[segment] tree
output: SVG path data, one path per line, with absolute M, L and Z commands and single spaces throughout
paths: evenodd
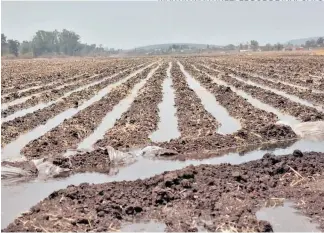
M 19 41 L 10 39 L 9 41 L 8 39 L 8 43 L 9 53 L 15 55 L 17 57 L 19 54 Z
M 324 38 L 323 37 L 319 37 L 317 40 L 317 45 L 322 46 L 324 45 Z
M 316 47 L 316 41 L 314 40 L 307 40 L 305 44 L 305 47 L 309 48 Z
M 251 40 L 250 44 L 253 51 L 256 51 L 259 47 L 259 43 L 255 40 Z
M 264 50 L 267 51 L 271 51 L 272 49 L 272 45 L 269 43 L 268 43 L 264 46 Z
M 2 32 L 1 37 L 1 56 L 7 53 L 8 48 L 7 39 L 7 38 Z
M 79 43 L 80 36 L 72 31 L 69 31 L 65 29 L 63 29 L 63 30 L 59 35 L 59 37 L 60 51 L 67 55 L 73 56 L 77 50 Z
M 278 43 L 274 45 L 274 48 L 278 51 L 282 50 L 284 48 L 283 44 Z
M 26 54 L 32 52 L 32 46 L 31 42 L 27 41 L 23 41 L 20 46 L 20 53 L 22 54 Z

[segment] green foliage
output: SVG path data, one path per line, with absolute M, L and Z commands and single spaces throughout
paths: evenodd
M 48 31 L 40 30 L 36 32 L 31 41 L 24 41 L 20 44 L 15 40 L 8 40 L 4 34 L 1 34 L 2 50 L 1 56 L 5 54 L 5 48 L 8 48 L 9 52 L 18 57 L 19 51 L 22 55 L 27 54 L 33 54 L 33 57 L 58 55 L 75 56 L 100 55 L 106 55 L 111 53 L 105 50 L 100 44 L 99 48 L 96 44 L 87 45 L 80 42 L 80 36 L 74 32 L 64 29 L 63 28 L 62 32 L 56 30 L 52 31 Z
M 251 45 L 251 49 L 254 51 L 256 51 L 259 47 L 259 43 L 255 40 L 251 40 L 250 45 Z
M 10 39 L 9 41 L 8 39 L 8 45 L 9 53 L 15 55 L 17 58 L 19 54 L 19 43 L 20 45 L 19 41 Z

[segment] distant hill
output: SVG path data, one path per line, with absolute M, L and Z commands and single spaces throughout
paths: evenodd
M 303 38 L 291 40 L 286 43 L 289 44 L 289 43 L 293 45 L 300 45 L 305 44 L 306 41 L 311 40 L 316 40 L 320 37 L 311 37 L 307 38 Z M 324 37 L 323 35 L 322 37 Z
M 165 44 L 161 44 L 151 45 L 139 47 L 134 48 L 134 49 L 139 50 L 147 50 L 164 49 L 168 49 L 170 46 L 175 45 L 185 45 L 191 48 L 198 49 L 203 49 L 207 47 L 207 44 L 203 44 L 185 43 L 169 43 Z M 208 45 L 211 47 L 219 47 L 221 46 L 213 45 Z

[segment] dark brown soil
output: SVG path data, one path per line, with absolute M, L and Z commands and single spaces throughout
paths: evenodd
M 270 56 L 254 56 L 253 57 L 241 56 L 219 57 L 216 59 L 212 59 L 207 60 L 208 63 L 213 60 L 219 65 L 226 67 L 233 67 L 238 70 L 242 70 L 246 72 L 254 73 L 259 75 L 268 77 L 274 80 L 282 81 L 309 88 L 315 90 L 323 91 L 324 87 L 324 65 L 323 67 L 324 61 L 323 56 L 281 56 L 283 55 L 275 56 Z
M 72 81 L 74 76 L 97 74 L 105 72 L 112 66 L 121 66 L 128 63 L 130 60 L 116 59 L 102 59 L 80 58 L 78 59 L 52 59 L 32 60 L 28 59 L 24 60 L 18 60 L 2 61 L 2 67 L 1 86 L 6 88 L 4 91 L 3 88 L 1 94 L 15 93 L 16 92 L 34 86 L 38 85 L 42 86 L 53 82 L 58 83 L 66 83 Z M 5 87 L 14 87 L 9 89 Z M 148 59 L 140 59 L 144 61 Z M 35 89 L 37 91 L 41 91 L 36 89 Z
M 219 75 L 218 78 L 232 85 L 238 89 L 243 90 L 252 96 L 288 114 L 294 116 L 302 121 L 315 121 L 324 119 L 324 113 L 320 112 L 314 108 L 305 106 L 298 103 L 292 101 L 287 98 L 261 88 L 247 84 L 232 77 L 227 74 L 223 75 Z M 205 68 L 201 66 L 198 67 L 203 70 L 209 74 L 215 76 L 216 72 Z
M 29 99 L 22 103 L 10 106 L 6 109 L 2 111 L 1 116 L 5 117 L 14 113 L 22 109 L 24 109 L 35 106 L 36 105 L 42 103 L 46 103 L 57 99 L 64 96 L 66 93 L 74 90 L 82 86 L 89 84 L 93 82 L 99 81 L 107 77 L 126 69 L 127 68 L 131 68 L 131 67 L 136 64 L 132 64 L 131 66 L 127 66 L 117 67 L 114 66 L 110 67 L 102 73 L 94 75 L 93 76 L 87 75 L 86 74 L 84 78 L 77 79 L 75 84 L 71 83 L 69 85 L 59 89 L 53 89 L 40 94 Z
M 38 126 L 46 123 L 46 121 L 60 113 L 70 108 L 78 107 L 84 101 L 88 100 L 93 96 L 101 89 L 105 87 L 122 79 L 137 69 L 133 68 L 114 77 L 96 85 L 90 87 L 84 90 L 73 93 L 67 98 L 63 100 L 53 104 L 47 107 L 21 117 L 18 117 L 11 121 L 5 122 L 1 125 L 1 139 L 2 146 L 14 140 L 21 134 L 25 132 L 29 131 Z
M 75 149 L 78 143 L 82 141 L 86 137 L 93 132 L 93 131 L 100 123 L 102 119 L 106 114 L 108 112 L 112 110 L 114 106 L 127 96 L 130 90 L 142 79 L 146 78 L 151 68 L 151 66 L 135 76 L 131 78 L 121 85 L 115 88 L 107 95 L 87 108 L 81 111 L 71 118 L 64 121 L 64 122 L 36 140 L 32 141 L 23 148 L 22 153 L 28 158 L 34 158 L 46 156 L 52 156 L 59 155 L 69 149 Z
M 225 67 L 214 65 L 211 66 L 211 67 L 224 70 L 228 72 L 232 73 L 244 79 L 253 81 L 253 82 L 266 86 L 297 96 L 303 99 L 307 100 L 316 104 L 323 105 L 324 103 L 324 92 L 322 93 L 313 93 L 310 89 L 306 90 L 295 87 L 290 86 L 282 83 L 275 78 L 270 78 L 269 76 L 265 76 L 265 78 L 270 79 L 268 80 L 262 79 L 257 76 L 251 74 L 243 71 L 241 69 L 231 68 L 227 66 Z M 277 81 L 278 82 L 273 82 L 273 80 Z
M 181 134 L 181 138 L 203 137 L 215 134 L 219 124 L 215 118 L 205 109 L 200 99 L 196 94 L 189 86 L 186 80 L 184 75 L 181 71 L 179 66 L 174 63 L 171 70 L 171 75 L 173 83 L 173 87 L 175 91 L 175 102 L 177 110 L 178 124 L 178 128 Z
M 181 153 L 196 154 L 195 151 L 212 151 L 216 154 L 215 150 L 225 150 L 236 147 L 245 147 L 252 144 L 261 144 L 275 140 L 275 141 L 290 140 L 297 137 L 290 127 L 281 125 L 274 124 L 278 119 L 276 115 L 256 108 L 249 103 L 243 98 L 235 94 L 230 88 L 223 86 L 219 86 L 212 82 L 211 78 L 195 70 L 191 66 L 185 65 L 186 69 L 195 78 L 209 91 L 214 94 L 216 99 L 222 106 L 226 108 L 230 115 L 241 121 L 242 129 L 235 133 L 231 134 L 223 135 L 216 133 L 216 128 L 210 126 L 215 126 L 215 120 L 212 116 L 208 117 L 202 117 L 210 115 L 203 107 L 199 99 L 193 91 L 189 92 L 184 92 L 184 90 L 189 90 L 185 81 L 183 74 L 173 73 L 175 89 L 178 94 L 176 101 L 179 128 L 181 133 L 181 137 L 164 143 L 158 143 L 157 145 L 167 148 L 174 149 Z M 201 109 L 205 111 L 198 114 L 196 109 Z M 195 107 L 194 103 L 200 103 L 199 107 Z M 177 90 L 183 91 L 178 93 Z M 210 122 L 206 121 L 210 118 Z M 181 72 L 179 68 L 178 72 Z
M 149 135 L 157 129 L 158 121 L 159 123 L 158 105 L 162 100 L 163 95 L 162 90 L 162 83 L 167 76 L 166 71 L 168 64 L 164 63 L 153 75 L 147 82 L 135 99 L 129 110 L 122 114 L 121 118 L 116 123 L 113 128 L 109 129 L 105 134 L 104 138 L 96 143 L 97 146 L 104 146 L 109 145 L 117 149 L 122 148 L 135 147 L 141 145 L 149 144 Z
M 230 229 L 240 231 L 272 231 L 271 223 L 256 220 L 255 212 L 274 198 L 285 198 L 295 201 L 302 199 L 304 204 L 299 205 L 300 211 L 319 223 L 322 230 L 324 230 L 324 191 L 322 186 L 324 178 L 323 170 L 324 166 L 324 154 L 312 152 L 306 153 L 296 151 L 291 155 L 277 157 L 267 153 L 262 159 L 239 165 L 231 165 L 227 164 L 191 166 L 178 171 L 168 172 L 143 180 L 116 182 L 92 185 L 85 183 L 78 186 L 70 186 L 64 189 L 53 192 L 50 196 L 35 206 L 27 213 L 17 219 L 2 231 L 107 231 L 119 228 L 122 223 L 140 220 L 155 219 L 168 225 L 166 231 L 197 231 L 198 227 L 211 231 L 224 231 Z

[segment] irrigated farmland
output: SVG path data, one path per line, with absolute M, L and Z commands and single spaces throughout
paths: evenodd
M 5 231 L 123 231 L 139 229 L 149 231 L 300 231 L 299 221 L 304 222 L 302 231 L 324 230 L 324 56 L 292 55 L 245 55 L 122 58 L 118 59 L 69 59 L 15 60 L 2 62 L 1 98 L 2 194 L 2 222 Z M 287 217 L 286 222 L 273 217 L 284 213 Z

